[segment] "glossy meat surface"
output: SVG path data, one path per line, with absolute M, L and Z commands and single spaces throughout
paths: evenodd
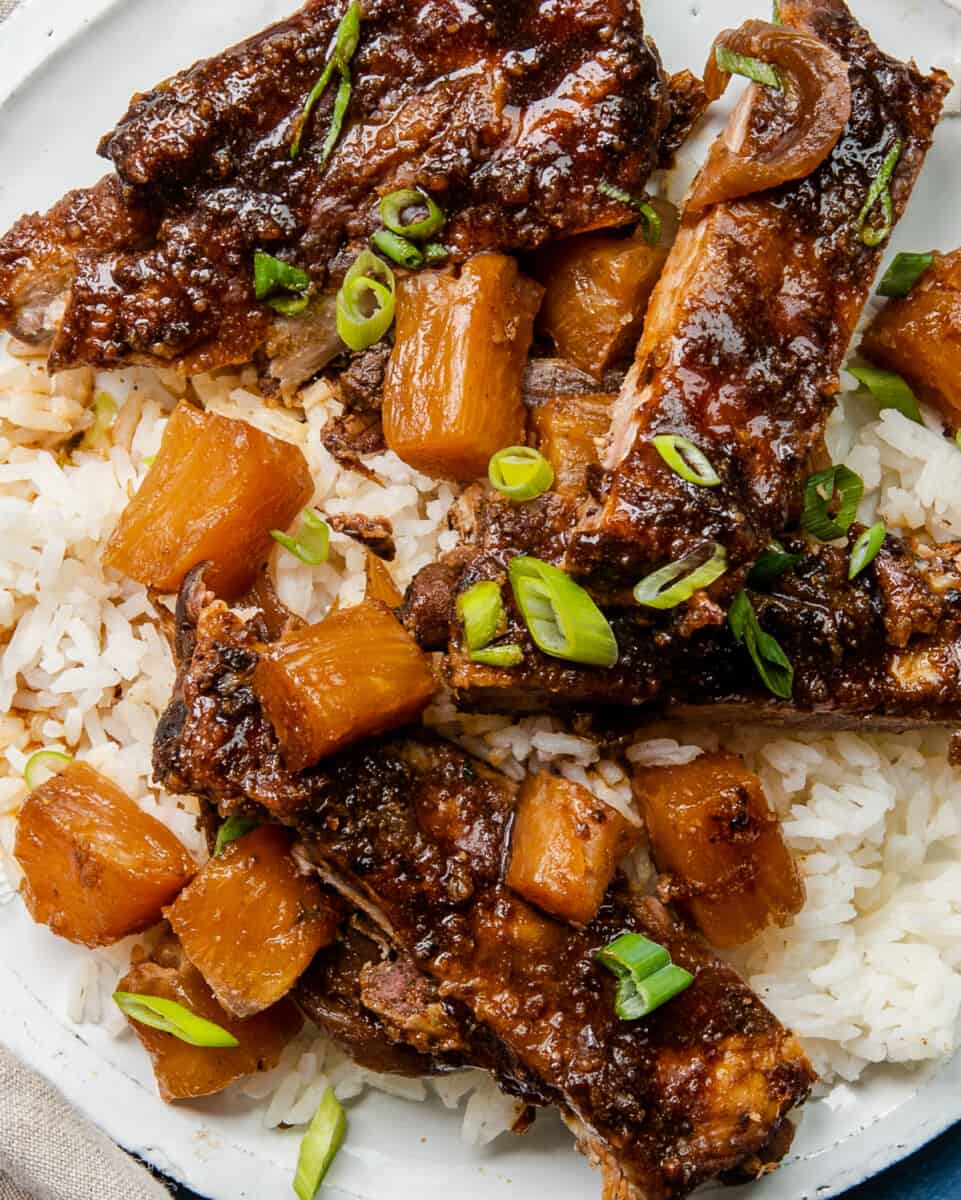
M 398 187 L 422 186 L 444 207 L 450 218 L 443 237 L 459 258 L 482 249 L 531 249 L 548 239 L 623 220 L 623 207 L 597 193 L 602 177 L 638 190 L 657 161 L 672 105 L 656 52 L 644 37 L 638 6 L 625 0 L 368 0 L 352 65 L 353 92 L 343 135 L 325 170 L 319 165 L 335 87 L 317 104 L 295 160 L 290 151 L 294 127 L 323 69 L 344 4 L 313 0 L 290 19 L 134 98 L 129 111 L 99 147 L 118 171 L 95 188 L 75 194 L 46 216 L 26 216 L 0 243 L 0 326 L 42 341 L 49 330 L 46 305 L 73 284 L 52 348 L 51 366 L 166 361 L 189 373 L 249 360 L 267 338 L 271 312 L 253 298 L 252 266 L 255 247 L 298 261 L 321 289 L 344 273 L 344 246 L 378 228 L 377 199 Z
M 232 635 L 220 606 L 213 606 L 210 625 L 201 614 L 196 651 L 181 683 L 194 702 L 173 710 L 158 732 L 155 766 L 168 785 L 205 794 L 228 811 L 245 792 L 256 801 L 290 795 L 287 811 L 323 878 L 359 906 L 438 988 L 499 1046 L 509 1065 L 494 1068 L 508 1089 L 536 1102 L 557 1102 L 576 1129 L 582 1149 L 609 1171 L 620 1171 L 627 1195 L 659 1200 L 684 1195 L 700 1182 L 756 1156 L 780 1128 L 787 1111 L 805 1099 L 814 1075 L 796 1039 L 778 1024 L 736 975 L 658 905 L 614 886 L 593 923 L 582 932 L 557 924 L 512 895 L 502 882 L 507 840 L 516 804 L 516 786 L 442 742 L 407 739 L 365 746 L 296 777 L 285 771 L 252 694 L 231 667 L 232 647 L 246 636 L 236 617 Z M 642 1023 L 622 1023 L 613 1012 L 614 977 L 594 962 L 593 953 L 625 930 L 637 930 L 666 945 L 676 961 L 697 975 L 690 991 Z M 212 669 L 214 654 L 221 656 L 221 670 Z
M 768 540 L 789 526 L 799 510 L 806 463 L 820 445 L 825 421 L 834 405 L 840 367 L 885 248 L 863 243 L 858 223 L 870 186 L 894 145 L 903 144 L 891 187 L 895 219 L 902 215 L 928 150 L 948 83 L 942 72 L 926 79 L 913 64 L 903 64 L 881 53 L 840 0 L 784 0 L 779 9 L 784 24 L 818 36 L 849 63 L 853 97 L 852 119 L 831 155 L 811 176 L 756 196 L 713 206 L 700 218 L 687 216 L 654 296 L 637 358 L 619 400 L 603 464 L 612 471 L 602 503 L 589 506 L 568 558 L 572 569 L 599 584 L 632 583 L 708 542 L 726 548 L 730 570 L 713 589 L 718 596 L 733 596 L 743 577 L 738 568 L 753 561 Z M 650 439 L 661 434 L 683 435 L 700 448 L 722 479 L 719 487 L 701 487 L 687 483 L 662 460 Z

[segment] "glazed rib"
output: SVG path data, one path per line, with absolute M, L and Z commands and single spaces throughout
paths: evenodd
M 308 95 L 321 74 L 347 1 L 312 0 L 295 16 L 137 97 L 99 149 L 117 170 L 94 188 L 72 194 L 46 214 L 24 217 L 0 242 L 0 328 L 42 342 L 56 325 L 49 361 L 54 370 L 80 364 L 171 363 L 187 374 L 250 360 L 267 340 L 271 311 L 252 295 L 253 252 L 257 247 L 298 262 L 321 290 L 347 269 L 342 252 L 354 239 L 361 243 L 379 226 L 377 199 L 398 187 L 423 186 L 447 210 L 444 238 L 457 259 L 487 248 L 522 249 L 587 228 L 624 221 L 624 208 L 596 190 L 603 178 L 636 190 L 657 164 L 672 110 L 662 69 L 632 0 L 368 0 L 363 7 L 360 44 L 351 64 L 353 91 L 343 137 L 325 168 L 320 161 L 336 86 L 317 104 L 295 161 L 290 146 Z M 688 90 L 680 89 L 670 145 L 691 106 Z M 70 287 L 63 319 L 45 310 Z
M 246 624 L 217 601 L 201 611 L 193 654 L 181 673 L 180 694 L 158 732 L 154 766 L 167 785 L 215 799 L 224 813 L 247 796 L 299 830 L 303 847 L 325 880 L 341 890 L 432 983 L 456 1020 L 464 1020 L 498 1048 L 490 1067 L 507 1090 L 535 1103 L 558 1104 L 585 1153 L 606 1172 L 609 1193 L 630 1200 L 670 1200 L 721 1172 L 761 1161 L 770 1143 L 782 1135 L 787 1112 L 807 1097 L 814 1076 L 798 1041 L 776 1021 L 731 969 L 718 961 L 698 937 L 675 922 L 657 902 L 639 899 L 617 883 L 587 931 L 576 931 L 538 914 L 504 888 L 502 874 L 517 786 L 446 744 L 414 737 L 369 744 L 295 777 L 287 772 L 249 684 L 264 630 L 257 618 Z M 614 978 L 594 961 L 594 952 L 626 930 L 637 930 L 666 945 L 675 960 L 697 976 L 689 991 L 642 1023 L 622 1023 L 613 1011 Z
M 849 63 L 853 116 L 830 156 L 811 176 L 768 192 L 712 207 L 699 217 L 687 215 L 652 302 L 638 355 L 618 402 L 603 464 L 611 473 L 601 503 L 589 505 L 569 554 L 568 566 L 597 586 L 616 590 L 710 542 L 726 549 L 730 568 L 711 594 L 732 596 L 762 547 L 797 518 L 808 457 L 817 450 L 839 386 L 839 371 L 885 247 L 865 245 L 857 223 L 871 186 L 893 146 L 903 144 L 891 187 L 896 220 L 903 213 L 931 142 L 949 81 L 942 72 L 928 77 L 880 52 L 841 0 L 781 0 L 783 24 L 818 37 Z M 659 433 L 685 435 L 705 453 L 723 481 L 716 488 L 687 484 L 663 462 L 650 440 Z

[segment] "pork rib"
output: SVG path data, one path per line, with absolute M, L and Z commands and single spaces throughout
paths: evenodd
M 351 64 L 353 91 L 344 135 L 325 169 L 319 161 L 336 86 L 318 103 L 296 160 L 291 157 L 292 132 L 327 58 L 345 3 L 313 0 L 293 17 L 135 97 L 127 114 L 99 148 L 117 170 L 93 189 L 72 193 L 45 215 L 25 216 L 0 242 L 0 327 L 37 342 L 50 336 L 49 302 L 70 288 L 49 356 L 54 370 L 80 364 L 172 363 L 188 374 L 250 359 L 267 340 L 270 310 L 254 300 L 252 266 L 256 247 L 297 261 L 321 290 L 344 271 L 343 249 L 378 227 L 377 199 L 398 187 L 423 186 L 442 204 L 450 217 L 443 237 L 458 258 L 483 249 L 530 249 L 551 237 L 624 220 L 624 208 L 597 192 L 602 178 L 638 189 L 657 163 L 673 111 L 657 53 L 644 37 L 639 7 L 626 0 L 366 0 L 359 47 Z M 691 103 L 680 89 L 671 140 Z
M 711 594 L 732 596 L 759 550 L 798 516 L 808 456 L 818 447 L 838 389 L 840 368 L 885 247 L 865 245 L 858 222 L 872 182 L 897 143 L 902 148 L 891 186 L 895 218 L 903 213 L 931 142 L 949 81 L 941 71 L 929 76 L 880 52 L 841 0 L 781 0 L 782 23 L 818 37 L 849 64 L 853 116 L 831 155 L 811 176 L 769 192 L 718 205 L 685 220 L 651 304 L 642 343 L 617 405 L 604 464 L 611 472 L 603 502 L 589 506 L 569 553 L 569 568 L 614 591 L 713 541 L 726 549 L 730 569 Z M 686 436 L 704 452 L 723 481 L 713 488 L 688 484 L 665 464 L 650 440 L 661 433 Z

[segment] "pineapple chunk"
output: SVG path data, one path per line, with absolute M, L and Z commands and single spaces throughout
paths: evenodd
M 300 874 L 291 855 L 291 835 L 276 825 L 263 825 L 227 846 L 220 855 L 211 859 L 165 913 L 188 958 L 199 969 L 221 1005 L 234 1016 L 245 1018 L 259 1013 L 286 995 L 317 953 L 335 939 L 340 916 L 314 879 Z
M 388 568 L 380 558 L 368 550 L 366 560 L 366 599 L 379 601 L 393 609 L 399 608 L 403 601 L 403 597 L 395 582 Z
M 158 456 L 140 490 L 126 508 L 104 554 L 104 563 L 161 592 L 175 592 L 190 569 L 205 560 L 211 563 L 204 583 L 220 597 L 232 600 L 253 584 L 271 546 L 270 530 L 286 530 L 314 493 L 306 458 L 298 447 L 270 436 L 244 422 L 204 412 L 182 401 L 167 424 Z
M 634 776 L 634 791 L 645 817 L 655 864 L 667 877 L 661 882 L 667 898 L 679 902 L 713 945 L 726 948 L 744 944 L 771 924 L 786 926 L 804 905 L 805 893 L 798 869 L 782 838 L 779 821 L 768 804 L 759 779 L 733 754 L 722 752 L 704 755 L 685 765 L 637 770 Z
M 546 772 L 527 777 L 521 789 L 513 830 L 510 863 L 506 879 L 508 887 L 541 910 L 577 926 L 587 926 L 595 917 L 620 861 L 637 845 L 640 831 L 615 810 L 594 797 L 585 787 Z
M 125 793 L 86 764 L 77 761 L 33 791 L 21 811 L 17 825 L 14 854 L 25 875 L 21 891 L 32 918 L 65 939 L 91 947 L 107 946 L 130 934 L 143 931 L 160 920 L 164 908 L 194 876 L 197 866 L 174 834 L 153 817 L 142 812 Z
M 303 1021 L 294 1003 L 286 998 L 263 1012 L 246 1020 L 240 1020 L 230 1015 L 220 1006 L 198 970 L 184 959 L 174 939 L 169 937 L 154 954 L 155 961 L 147 961 L 133 967 L 120 982 L 117 990 L 175 1001 L 194 1013 L 224 1028 L 240 1042 L 239 1046 L 227 1048 L 200 1047 L 188 1044 L 165 1032 L 142 1024 L 128 1017 L 128 1022 L 151 1058 L 161 1098 L 166 1102 L 192 1099 L 219 1093 L 239 1078 L 275 1067 L 284 1048 L 300 1031 Z
M 524 442 L 525 420 L 521 380 L 543 289 L 519 274 L 514 258 L 498 254 L 482 254 L 467 261 L 458 277 L 448 272 L 423 271 L 406 277 L 399 286 L 394 347 L 385 382 L 383 420 L 386 444 L 413 468 L 436 477 L 467 481 L 486 475 L 490 458 L 500 449 Z
M 296 772 L 364 737 L 381 734 L 417 719 L 437 689 L 429 659 L 385 605 L 370 599 L 356 607 L 336 613 L 322 623 L 283 638 L 264 653 L 254 672 L 254 687 L 275 730 L 288 767 Z
M 599 462 L 599 445 L 610 430 L 612 408 L 617 396 L 600 394 L 559 396 L 535 410 L 532 418 L 541 451 L 551 464 L 555 474 L 554 490 L 560 494 L 579 496 L 586 492 L 588 468 Z

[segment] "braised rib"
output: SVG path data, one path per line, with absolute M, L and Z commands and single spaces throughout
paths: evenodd
M 569 568 L 614 592 L 712 542 L 726 549 L 729 568 L 711 594 L 732 597 L 760 549 L 798 516 L 806 463 L 818 447 L 839 386 L 839 370 L 884 250 L 864 242 L 861 218 L 870 189 L 897 146 L 901 146 L 890 187 L 895 221 L 903 213 L 931 142 L 949 81 L 941 71 L 929 76 L 880 52 L 841 0 L 782 0 L 779 9 L 782 25 L 817 37 L 849 65 L 852 116 L 832 153 L 812 175 L 769 191 L 709 207 L 701 216 L 688 213 L 652 302 L 637 359 L 618 401 L 603 464 L 610 473 L 601 502 L 589 504 L 567 558 Z M 717 488 L 689 484 L 663 461 L 651 441 L 660 434 L 683 435 L 701 449 L 722 479 Z
M 557 1104 L 585 1153 L 605 1172 L 608 1194 L 630 1200 L 664 1200 L 685 1195 L 702 1181 L 745 1164 L 758 1164 L 783 1135 L 787 1113 L 807 1097 L 814 1075 L 798 1041 L 776 1021 L 731 969 L 718 961 L 698 937 L 675 922 L 657 902 L 637 897 L 616 883 L 592 925 L 579 932 L 542 916 L 510 893 L 501 881 L 517 786 L 452 747 L 420 736 L 367 744 L 295 777 L 287 771 L 249 683 L 265 630 L 256 617 L 246 622 L 217 602 L 200 611 L 193 654 L 182 666 L 178 695 L 158 732 L 154 768 L 168 786 L 205 795 L 227 812 L 247 796 L 299 830 L 303 848 L 324 878 L 365 914 L 432 984 L 456 1021 L 458 1012 L 499 1049 L 490 1068 L 508 1090 L 533 1102 Z M 667 947 L 675 961 L 695 974 L 693 987 L 642 1023 L 621 1022 L 613 1010 L 615 979 L 593 960 L 597 950 L 628 929 L 642 932 Z
M 0 242 L 0 328 L 37 343 L 54 334 L 49 363 L 55 370 L 79 364 L 171 363 L 188 374 L 248 360 L 268 341 L 272 312 L 254 298 L 252 266 L 257 247 L 298 263 L 321 291 L 345 269 L 342 250 L 378 227 L 377 199 L 398 187 L 423 186 L 449 215 L 444 237 L 457 259 L 485 248 L 527 249 L 553 237 L 624 220 L 624 207 L 597 191 L 602 178 L 637 190 L 660 159 L 662 133 L 675 142 L 679 125 L 694 117 L 688 81 L 678 80 L 675 114 L 656 50 L 644 37 L 639 7 L 629 0 L 366 0 L 352 72 L 353 88 L 343 136 L 325 168 L 320 160 L 336 87 L 329 88 L 306 125 L 301 151 L 292 158 L 292 139 L 308 95 L 324 69 L 346 1 L 313 0 L 293 17 L 135 97 L 127 114 L 99 147 L 117 170 L 93 188 L 72 193 L 45 215 L 25 216 Z M 326 309 L 296 322 L 326 321 L 328 343 L 330 314 Z M 66 292 L 63 318 L 48 306 Z M 325 329 L 314 329 L 314 342 L 324 342 Z

